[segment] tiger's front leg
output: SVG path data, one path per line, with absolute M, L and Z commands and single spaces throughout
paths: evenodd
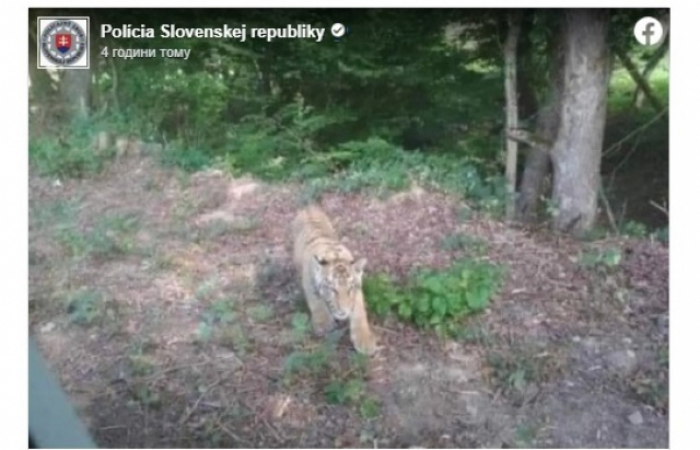
M 373 355 L 379 349 L 378 340 L 376 336 L 371 329 L 368 319 L 363 295 L 360 293 L 353 308 L 353 312 L 350 318 L 350 334 L 351 340 L 356 350 L 362 354 Z
M 306 302 L 310 312 L 312 325 L 315 335 L 319 337 L 325 335 L 336 327 L 335 321 L 328 307 L 323 300 L 324 299 L 319 298 L 315 290 L 312 286 L 311 278 L 305 271 L 303 278 L 303 286 Z

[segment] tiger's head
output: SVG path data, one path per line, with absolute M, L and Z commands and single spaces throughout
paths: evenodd
M 327 304 L 332 315 L 336 320 L 343 321 L 349 318 L 353 310 L 358 293 L 362 288 L 362 279 L 365 265 L 367 261 L 363 258 L 356 260 L 348 258 L 338 258 L 332 259 L 316 255 L 312 258 L 313 270 L 313 284 L 318 296 Z

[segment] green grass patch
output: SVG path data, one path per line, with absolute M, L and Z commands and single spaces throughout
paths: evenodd
M 68 223 L 57 229 L 57 239 L 72 257 L 94 257 L 104 259 L 114 258 L 128 253 L 135 248 L 134 236 L 139 226 L 139 220 L 135 215 L 109 215 L 102 218 L 92 227 L 86 231 L 82 232 L 76 228 L 74 224 Z
M 267 305 L 261 304 L 252 307 L 247 310 L 248 315 L 253 321 L 263 323 L 268 321 L 274 317 L 274 309 Z
M 579 264 L 584 267 L 600 271 L 608 271 L 618 267 L 622 260 L 622 253 L 618 248 L 610 247 L 611 248 L 599 249 L 595 249 L 583 252 L 579 257 Z
M 633 97 L 637 87 L 635 82 L 627 70 L 623 68 L 619 68 L 613 72 L 609 85 L 608 104 L 612 114 L 628 111 L 633 107 Z M 669 73 L 667 65 L 662 62 L 652 73 L 648 81 L 653 92 L 662 103 L 668 104 L 669 94 Z M 653 114 L 653 109 L 646 100 L 643 112 L 647 114 Z
M 101 172 L 106 162 L 114 157 L 114 150 L 98 152 L 93 147 L 93 140 L 100 130 L 100 125 L 89 119 L 77 119 L 67 124 L 62 124 L 51 134 L 38 136 L 30 139 L 29 146 L 29 164 L 41 175 L 62 178 L 84 178 Z

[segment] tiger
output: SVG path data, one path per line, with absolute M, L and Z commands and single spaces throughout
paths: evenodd
M 358 352 L 367 355 L 373 355 L 378 349 L 378 340 L 371 328 L 368 320 L 362 288 L 362 280 L 367 260 L 364 258 L 356 259 L 347 247 L 341 243 L 329 218 L 318 206 L 311 205 L 298 212 L 292 223 L 292 230 L 294 245 L 294 265 L 300 278 L 305 299 L 310 312 L 314 333 L 320 337 L 335 328 L 336 321 L 349 321 L 350 337 L 354 347 Z

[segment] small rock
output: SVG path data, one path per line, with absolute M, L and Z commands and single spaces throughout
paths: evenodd
M 54 330 L 56 327 L 55 323 L 51 322 L 49 322 L 41 326 L 40 331 L 42 333 L 48 333 Z
M 656 316 L 654 319 L 654 323 L 663 334 L 668 334 L 669 326 L 669 317 L 668 313 L 667 313 Z
M 586 337 L 581 340 L 581 345 L 585 350 L 587 354 L 592 355 L 597 355 L 600 351 L 600 343 L 593 337 Z
M 613 352 L 608 355 L 606 359 L 609 366 L 624 375 L 629 375 L 636 369 L 638 360 L 634 351 L 628 349 Z
M 644 421 L 643 417 L 640 411 L 635 411 L 635 412 L 631 414 L 628 417 L 628 421 L 629 419 L 630 423 L 636 426 L 642 425 Z

